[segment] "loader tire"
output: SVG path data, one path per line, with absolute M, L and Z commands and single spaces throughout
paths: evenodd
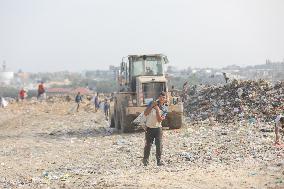
M 183 114 L 179 112 L 171 112 L 168 116 L 168 123 L 169 129 L 180 129 L 182 127 L 183 121 Z
M 121 125 L 119 113 L 115 108 L 114 115 L 114 120 L 115 128 L 119 131 L 121 129 Z
M 114 115 L 111 115 L 110 122 L 110 126 L 111 128 L 115 128 L 115 122 Z
M 133 124 L 132 125 L 132 121 L 136 118 L 130 115 L 126 115 L 125 112 L 126 111 L 121 111 L 121 133 L 129 133 L 134 132 L 135 128 Z

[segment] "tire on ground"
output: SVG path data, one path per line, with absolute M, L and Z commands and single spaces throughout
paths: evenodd
M 179 112 L 170 112 L 168 115 L 168 117 L 166 121 L 167 121 L 167 126 L 168 124 L 169 129 L 178 129 L 182 127 L 183 121 L 183 114 Z
M 125 111 L 121 111 L 121 132 L 123 133 L 127 133 L 134 132 L 135 128 L 135 127 L 132 123 L 132 122 L 135 118 L 136 117 L 131 115 L 127 115 L 126 116 Z
M 114 118 L 115 128 L 119 131 L 121 129 L 121 125 L 119 113 L 117 109 L 115 109 L 114 112 Z
M 111 128 L 115 128 L 115 119 L 113 114 L 112 113 L 110 120 L 110 126 Z

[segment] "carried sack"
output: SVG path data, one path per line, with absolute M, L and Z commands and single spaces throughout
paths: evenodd
M 131 122 L 135 125 L 137 125 L 141 126 L 145 131 L 147 127 L 146 124 L 147 122 L 151 116 L 150 114 L 153 114 L 153 111 L 155 111 L 155 109 L 152 109 L 150 113 L 148 114 L 150 115 L 145 116 L 144 113 L 144 111 L 140 114 L 139 115 L 134 121 Z
M 144 111 L 141 113 L 140 113 L 136 119 L 132 121 L 133 124 L 139 126 L 137 125 L 141 126 L 144 130 L 146 130 L 146 126 L 147 116 L 144 115 Z

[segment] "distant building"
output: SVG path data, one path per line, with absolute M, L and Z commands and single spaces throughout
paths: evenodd
M 79 92 L 83 95 L 90 94 L 93 92 L 87 88 L 81 87 L 79 87 L 74 89 L 70 88 L 48 88 L 46 91 L 47 95 L 52 95 L 63 94 L 61 95 L 68 94 L 73 94 L 73 95 L 78 93 Z
M 3 62 L 2 69 L 0 71 L 0 84 L 3 85 L 9 85 L 14 78 L 14 72 L 11 72 L 6 70 L 6 66 L 5 62 Z
M 120 67 L 113 66 L 109 66 L 109 69 L 107 70 L 92 70 L 84 71 L 83 76 L 90 79 L 99 80 L 105 80 L 106 78 L 110 78 L 116 80 L 118 77 L 119 72 L 120 68 Z
M 48 88 L 46 91 L 46 92 L 48 95 L 63 94 L 67 94 L 71 92 L 73 90 L 69 88 Z

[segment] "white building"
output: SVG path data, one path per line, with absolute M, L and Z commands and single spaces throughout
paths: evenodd
M 0 85 L 9 85 L 12 80 L 13 80 L 14 76 L 14 72 L 6 71 L 6 67 L 5 63 L 3 63 L 2 70 L 0 70 Z

